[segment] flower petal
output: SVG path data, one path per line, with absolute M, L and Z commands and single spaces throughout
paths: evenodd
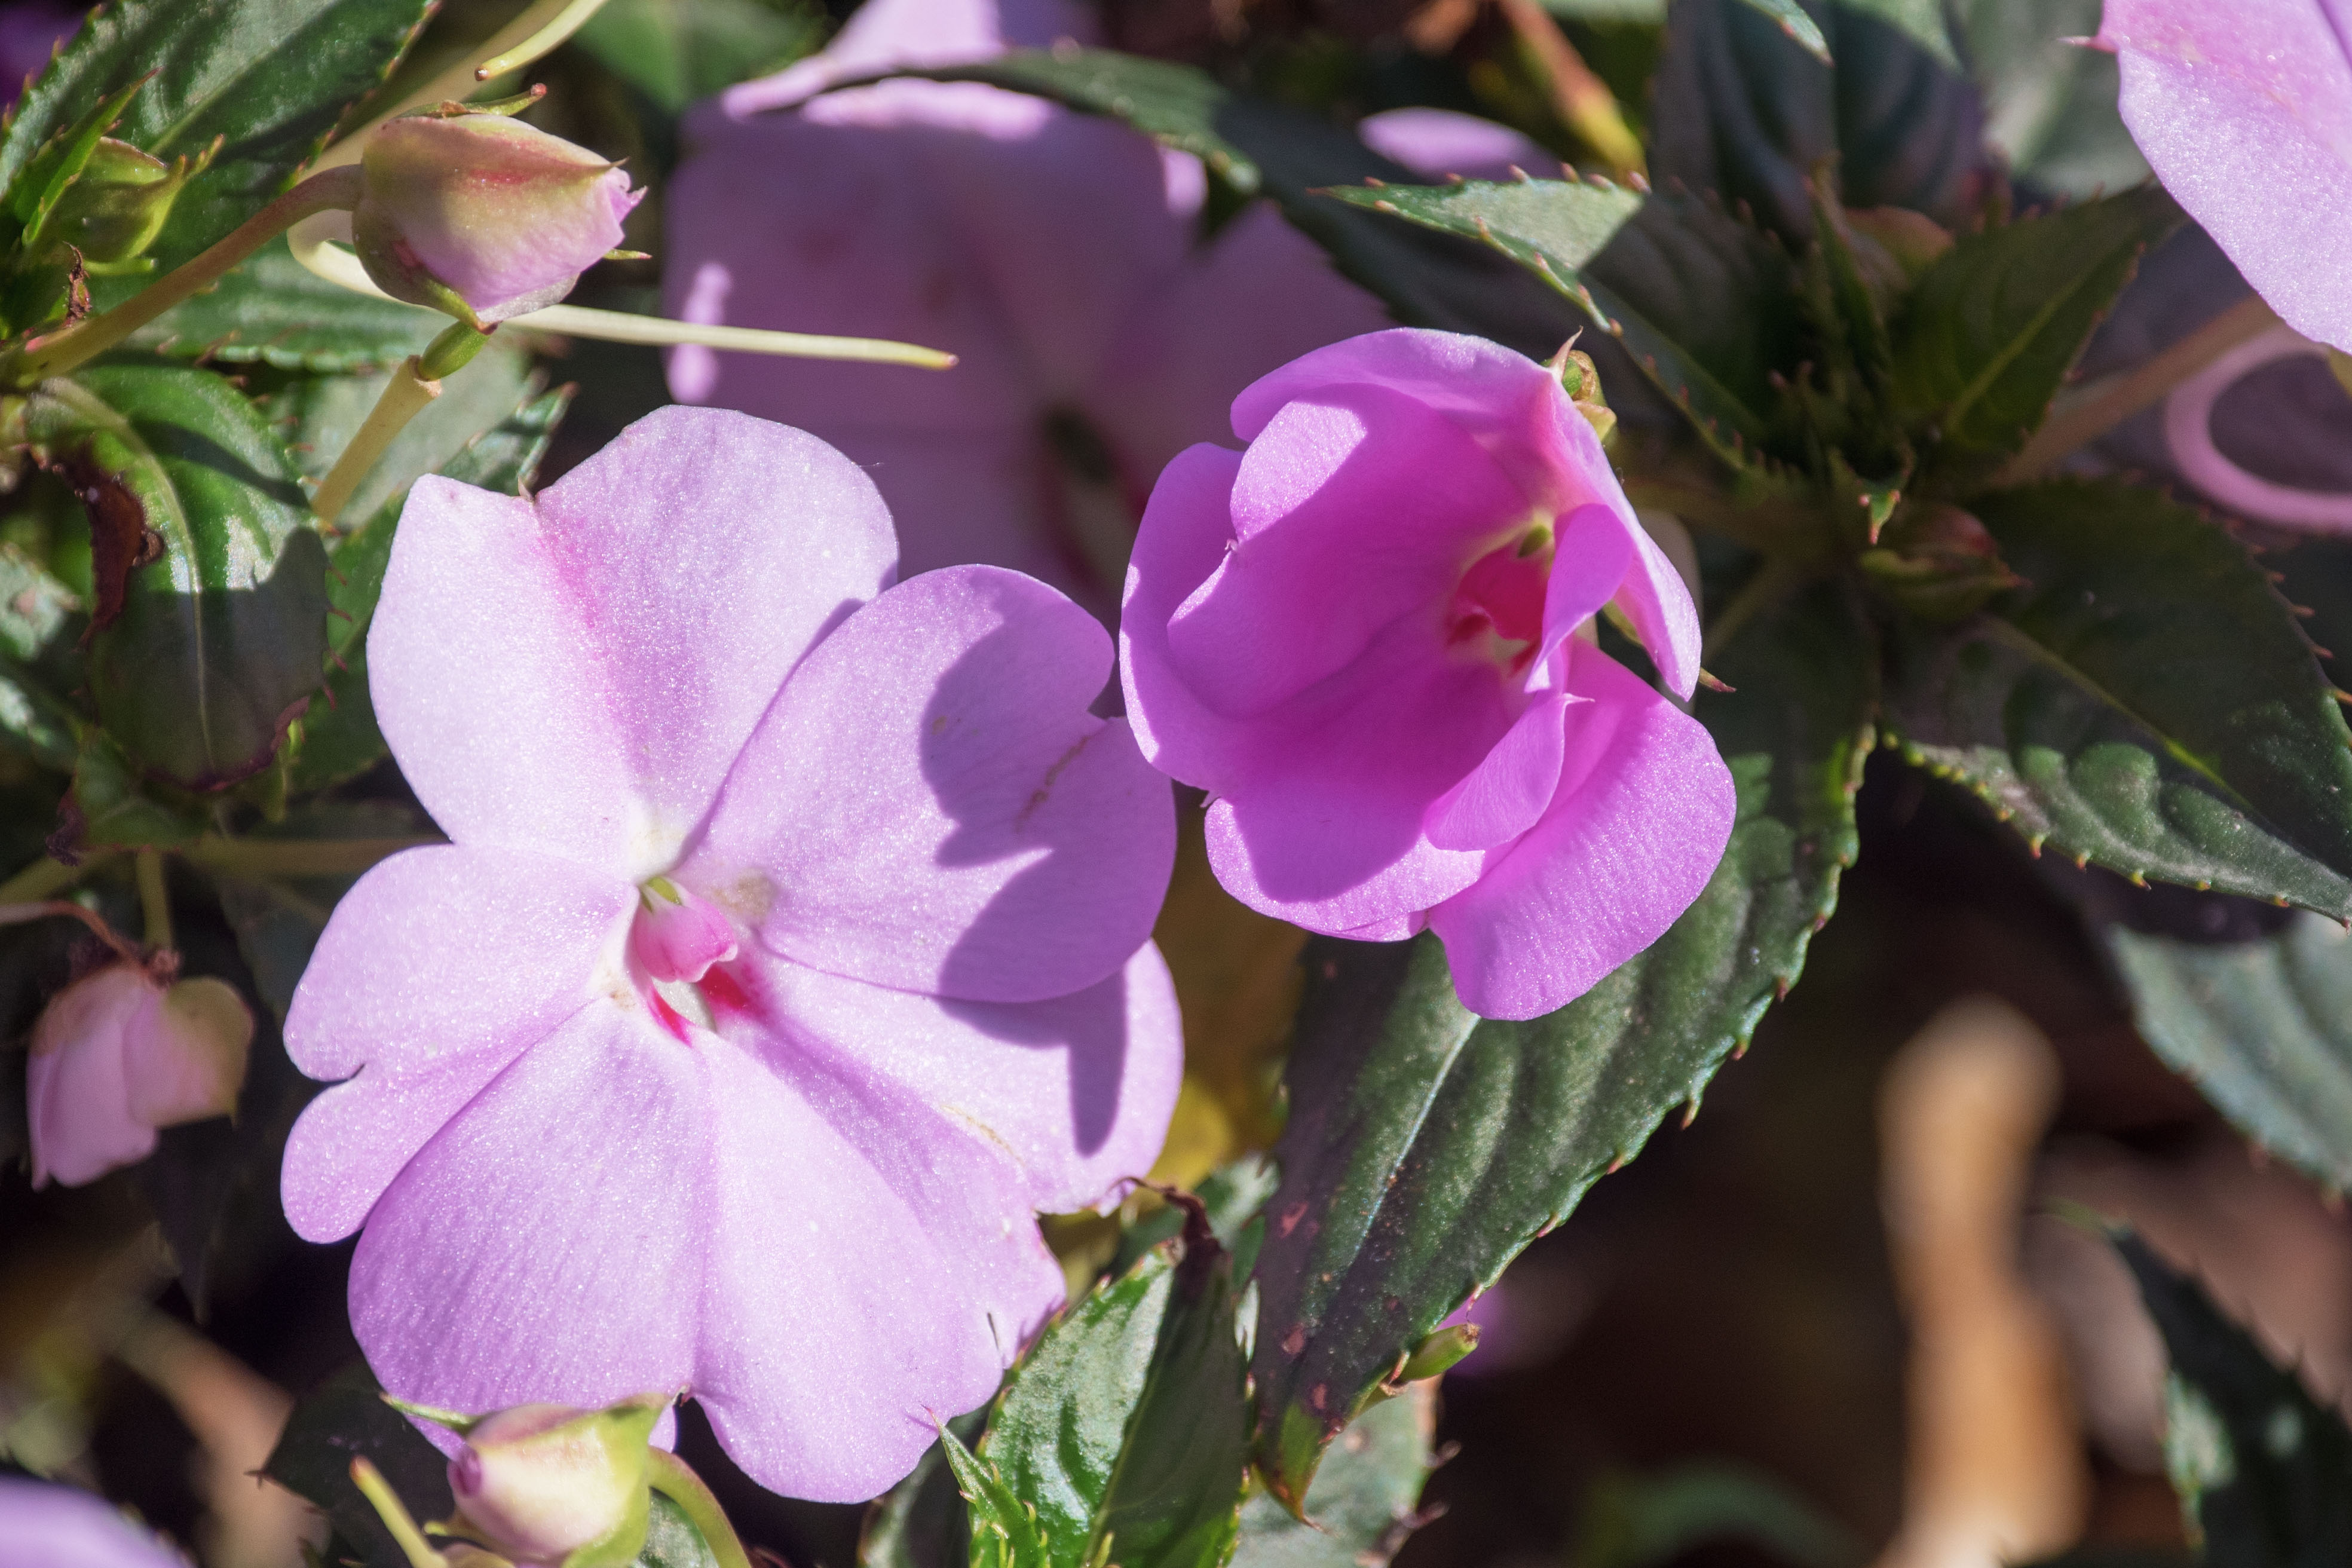
M 642 1013 L 602 1005 L 587 1008 L 508 1068 L 411 1160 L 374 1207 L 352 1260 L 349 1300 L 353 1331 L 386 1390 L 415 1403 L 478 1412 L 537 1401 L 593 1407 L 641 1392 L 683 1388 L 691 1383 L 704 1304 L 703 1249 L 710 1205 L 709 1129 L 715 1113 L 707 1073 L 696 1052 L 655 1030 Z
M 707 811 L 726 772 L 785 676 L 831 625 L 889 582 L 894 556 L 888 517 L 872 486 L 852 463 L 806 434 L 725 411 L 666 407 L 644 418 L 532 502 L 431 478 L 417 482 L 404 509 L 367 649 L 376 715 L 408 782 L 445 831 L 459 842 L 541 850 L 635 879 L 667 868 Z
M 1163 470 L 1150 498 L 1129 566 L 1118 627 L 1122 687 L 1128 717 L 1143 754 L 1159 769 L 1185 783 L 1208 788 L 1215 754 L 1213 738 L 1232 724 L 1196 698 L 1176 668 L 1168 645 L 1168 625 L 1178 608 L 1217 570 L 1232 540 L 1231 495 L 1242 462 L 1241 453 L 1202 443 L 1180 454 Z
M 1173 803 L 1166 782 L 1144 762 L 1123 721 L 1097 719 L 1086 710 L 1109 670 L 1109 639 L 1090 616 L 1045 585 L 996 568 L 971 566 L 928 574 L 887 593 L 830 636 L 793 679 L 744 752 L 681 879 L 751 925 L 771 951 L 820 969 L 894 987 L 981 1001 L 1027 1002 L 1081 990 L 1117 972 L 1146 940 L 1173 863 Z
M 713 1112 L 702 1338 L 694 1386 L 730 1456 L 761 1484 L 794 1496 L 847 1501 L 877 1495 L 903 1477 L 937 1437 L 937 1421 L 985 1402 L 1024 1341 L 1062 1299 L 1062 1275 L 1039 1237 L 1018 1168 L 1005 1154 L 877 1073 L 818 1064 L 796 1046 L 762 1060 L 716 1041 L 707 1051 Z
M 1102 1199 L 1118 1179 L 1148 1174 L 1162 1143 L 1181 1077 L 1183 1042 L 1171 983 L 1157 949 L 1147 942 L 1114 976 L 1073 995 L 1026 1004 L 958 1002 L 888 990 L 772 959 L 759 967 L 778 1016 L 847 1065 L 893 1079 L 1011 1155 L 1025 1175 L 1025 1203 L 1039 1212 L 1072 1212 Z
M 353 1232 L 409 1160 L 520 1053 L 549 1036 L 602 993 L 612 979 L 637 897 L 629 883 L 550 858 L 504 850 L 436 847 L 407 851 L 374 867 L 340 902 L 299 984 L 287 1016 L 286 1047 L 295 1064 L 315 1079 L 346 1079 L 312 1100 L 289 1135 L 280 1193 L 290 1225 L 308 1240 L 331 1241 Z
M 1560 779 L 1564 745 L 1563 724 L 1572 699 L 1561 694 L 1546 694 L 1528 705 L 1502 740 L 1470 773 L 1429 806 L 1425 833 L 1431 844 L 1446 850 L 1485 850 L 1510 841 L 1534 825 L 1550 802 Z
M 1425 107 L 1390 110 L 1366 117 L 1356 126 L 1360 137 L 1377 152 L 1432 179 L 1460 178 L 1499 182 L 1516 178 L 1521 171 L 1539 178 L 1558 176 L 1561 161 L 1522 133 L 1493 121 L 1463 112 Z
M 66 1186 L 83 1185 L 107 1172 L 145 1159 L 157 1146 L 156 1129 L 133 1115 L 128 1076 L 128 1036 L 132 1029 L 153 1027 L 161 994 L 138 966 L 122 963 L 100 971 L 60 992 L 38 1016 L 26 1063 L 26 1115 L 35 1188 L 54 1180 Z
M 1465 1005 L 1484 1016 L 1523 1020 L 1562 1007 L 1659 937 L 1705 889 L 1727 844 L 1737 804 L 1731 777 L 1706 730 L 1606 655 L 1572 642 L 1569 691 L 1586 698 L 1568 716 L 1568 773 L 1544 817 L 1465 890 L 1430 911 L 1430 926 L 1444 940 L 1457 991 Z

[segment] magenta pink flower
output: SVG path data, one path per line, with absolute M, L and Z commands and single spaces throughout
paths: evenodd
M 34 1186 L 86 1184 L 106 1172 L 143 1160 L 155 1151 L 159 1129 L 229 1114 L 243 1083 L 254 1023 L 250 1010 L 233 988 L 215 978 L 194 978 L 165 985 L 135 963 L 112 963 L 67 987 L 49 1001 L 35 1025 L 26 1064 L 27 1115 Z
M 809 435 L 730 412 L 660 409 L 531 501 L 428 478 L 409 497 L 367 647 L 375 713 L 411 786 L 453 842 L 383 862 L 340 903 L 290 1006 L 286 1041 L 304 1071 L 335 1079 L 290 1135 L 282 1193 L 294 1228 L 318 1241 L 360 1230 L 350 1295 L 356 1335 L 389 1390 L 430 1406 L 481 1411 L 538 1401 L 596 1407 L 646 1390 L 690 1388 L 742 1468 L 772 1489 L 836 1500 L 871 1496 L 900 1478 L 936 1435 L 932 1420 L 980 1404 L 1062 1288 L 1032 1215 L 1087 1205 L 1154 1158 L 1181 1075 L 1181 1036 L 1165 968 L 1146 939 L 1173 859 L 1173 805 L 1121 722 L 1090 716 L 1112 649 L 1095 619 L 1042 584 L 992 567 L 943 570 L 897 585 L 889 514 L 858 468 Z
M 498 113 L 425 113 L 398 117 L 370 134 L 362 160 L 363 191 L 352 216 L 353 243 L 373 281 L 397 299 L 461 315 L 469 308 L 478 324 L 490 325 L 557 302 L 571 291 L 580 275 L 622 242 L 624 219 L 642 197 L 618 165 L 568 142 Z
M 1251 385 L 1233 405 L 1233 426 L 1247 450 L 1195 446 L 1171 464 L 1150 499 L 1128 577 L 1121 634 L 1127 708 L 1147 756 L 1170 774 L 1209 791 L 1208 852 L 1221 882 L 1252 907 L 1327 934 L 1393 941 L 1427 927 L 1444 941 L 1462 1002 L 1484 1016 L 1526 1019 L 1562 1006 L 1656 938 L 1698 896 L 1721 856 L 1734 816 L 1733 782 L 1706 730 L 1576 632 L 1612 600 L 1625 611 L 1668 686 L 1686 698 L 1697 678 L 1697 617 L 1683 581 L 1637 524 L 1591 429 L 1546 368 L 1481 338 L 1400 328 L 1315 352 Z
M 2288 324 L 2305 336 L 2352 353 L 2352 0 L 2106 0 L 2097 43 L 2120 54 L 2123 119 L 2164 185 L 2216 240 L 2248 280 Z
M 104 1500 L 69 1486 L 55 1485 L 16 1476 L 0 1475 L 0 1568 L 187 1568 L 188 1560 L 130 1521 Z
M 1058 583 L 1106 612 L 1113 602 L 1142 503 L 1163 464 L 1191 443 L 1219 437 L 1230 400 L 1252 380 L 1308 349 L 1387 324 L 1384 310 L 1265 203 L 1255 204 L 1204 244 L 1198 235 L 1206 179 L 1201 163 L 1114 123 L 983 86 L 907 80 L 814 96 L 845 77 L 1097 37 L 1092 16 L 1072 0 L 871 0 L 824 53 L 769 79 L 735 88 L 687 121 L 688 155 L 668 190 L 667 310 L 685 321 L 903 339 L 950 350 L 961 359 L 953 374 L 917 378 L 901 371 L 680 349 L 671 358 L 670 384 L 681 401 L 728 405 L 810 428 L 866 467 L 897 516 L 909 568 L 990 561 Z M 1493 126 L 1482 139 L 1453 117 L 1402 121 L 1381 145 L 1400 158 L 1429 140 L 1440 173 L 1461 155 L 1544 167 L 1541 150 Z

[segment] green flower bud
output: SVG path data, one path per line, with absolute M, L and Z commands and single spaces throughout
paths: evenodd
M 100 141 L 81 173 L 59 200 L 50 232 L 78 248 L 88 264 L 101 267 L 125 263 L 142 256 L 159 235 L 189 176 L 199 167 L 184 157 L 169 164 L 139 149 L 111 138 Z

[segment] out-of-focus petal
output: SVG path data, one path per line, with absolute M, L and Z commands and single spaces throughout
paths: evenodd
M 2287 323 L 2306 336 L 2352 352 L 2352 289 L 2341 260 L 2352 248 L 2352 15 L 2336 0 L 2247 0 L 2225 7 L 2187 0 L 2106 0 L 2099 41 L 2119 51 L 2123 120 L 2165 186 L 2216 239 L 2245 277 Z
M 1732 779 L 1706 729 L 1602 653 L 1573 643 L 1568 690 L 1588 699 L 1567 712 L 1569 773 L 1542 820 L 1485 870 L 1474 886 L 1430 911 L 1430 924 L 1444 942 L 1457 991 L 1465 1005 L 1481 1016 L 1510 1019 L 1532 1018 L 1567 1005 L 1662 934 L 1703 890 L 1727 843 L 1736 805 Z
M 973 566 L 927 574 L 884 595 L 828 638 L 795 676 L 747 748 L 681 878 L 746 921 L 772 951 L 821 969 L 892 986 L 973 1000 L 1033 1001 L 1085 988 L 1117 972 L 1146 940 L 1173 862 L 1173 804 L 1166 783 L 1143 761 L 1123 721 L 1097 719 L 1086 710 L 1110 671 L 1110 641 L 1091 616 L 1044 584 L 993 568 Z
M 1362 140 L 1379 153 L 1433 180 L 1458 175 L 1466 180 L 1506 181 L 1522 172 L 1538 178 L 1558 176 L 1561 161 L 1530 138 L 1500 123 L 1457 111 L 1424 107 L 1412 107 L 1384 111 L 1364 118 L 1356 128 Z
M 798 102 L 836 81 L 900 67 L 941 65 L 990 58 L 1010 48 L 1046 47 L 1065 37 L 1084 45 L 1099 41 L 1099 31 L 1087 11 L 1071 0 L 875 0 L 859 7 L 823 52 L 773 76 L 730 88 L 721 100 L 730 113 L 747 114 Z
M 731 412 L 668 406 L 642 419 L 532 502 L 428 477 L 414 488 L 404 510 L 367 647 L 375 714 L 408 782 L 445 831 L 462 843 L 540 850 L 634 879 L 667 868 L 708 810 L 726 772 L 785 676 L 825 630 L 890 581 L 894 554 L 888 515 L 870 482 L 847 460 L 808 435 Z
M 124 1032 L 124 1061 L 131 1115 L 157 1129 L 232 1113 L 244 1080 L 255 1023 L 250 1006 L 234 987 L 215 977 L 201 976 L 175 980 Z
M 1171 659 L 1198 700 L 1234 717 L 1261 713 L 1340 669 L 1402 616 L 1423 621 L 1432 658 L 1440 657 L 1453 589 L 1469 563 L 1529 521 L 1529 499 L 1508 480 L 1459 426 L 1419 403 L 1376 384 L 1327 386 L 1283 408 L 1265 425 L 1242 459 L 1230 506 L 1235 542 L 1209 580 L 1179 608 L 1167 631 Z
M 84 978 L 53 997 L 37 1020 L 26 1063 L 28 1131 L 35 1188 L 53 1180 L 68 1186 L 84 1184 L 110 1170 L 145 1159 L 156 1147 L 156 1130 L 132 1114 L 127 1068 L 127 1037 L 131 1030 L 152 1027 L 161 991 L 137 965 L 119 963 Z
M 773 1006 L 796 1037 L 851 1068 L 889 1077 L 1009 1154 L 1024 1174 L 1026 1203 L 1039 1212 L 1070 1212 L 1098 1201 L 1119 1179 L 1147 1174 L 1161 1146 L 1181 1075 L 1182 1038 L 1171 984 L 1156 947 L 1147 944 L 1113 977 L 1070 995 L 1026 1004 L 957 1002 L 888 990 L 772 959 L 760 965 Z
M 0 1568 L 187 1568 L 188 1560 L 132 1523 L 103 1499 L 68 1486 L 16 1476 L 0 1476 Z
M 1038 1236 L 1018 1167 L 1005 1152 L 878 1074 L 820 1061 L 801 1049 L 772 1049 L 764 1059 L 716 1041 L 706 1052 L 712 1093 L 702 1331 L 694 1386 L 729 1454 L 755 1479 L 776 1490 L 826 1501 L 877 1496 L 903 1477 L 937 1437 L 937 1421 L 986 1401 L 1024 1341 L 1062 1299 L 1062 1276 Z
M 593 1005 L 514 1062 L 422 1149 L 375 1205 L 351 1266 L 352 1327 L 385 1389 L 413 1402 L 474 1412 L 535 1401 L 596 1407 L 638 1393 L 687 1387 L 692 1381 L 706 1297 L 704 1260 L 713 1180 L 709 1130 L 717 1117 L 707 1066 L 694 1049 L 656 1030 L 641 1011 Z

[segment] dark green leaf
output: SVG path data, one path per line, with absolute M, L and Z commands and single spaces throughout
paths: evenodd
M 367 680 L 365 635 L 373 613 L 407 488 L 404 479 L 399 490 L 387 496 L 362 528 L 345 536 L 331 558 L 328 591 L 331 614 L 324 700 L 314 702 L 300 722 L 301 742 L 295 755 L 293 786 L 300 792 L 322 788 L 355 777 L 388 754 L 375 723 Z M 527 489 L 572 395 L 569 386 L 531 397 L 443 463 L 439 471 L 450 479 L 515 495 Z
M 7 186 L 5 202 L 6 216 L 16 226 L 12 238 L 27 252 L 38 248 L 50 218 L 68 189 L 83 172 L 104 134 L 114 123 L 142 84 L 134 80 L 93 105 L 80 119 L 41 147 Z
M 1795 278 L 1784 256 L 1752 229 L 1686 195 L 1642 196 L 1616 187 L 1557 181 L 1341 189 L 1328 194 L 1346 203 L 1487 244 L 1537 274 L 1613 336 L 1724 456 L 1735 461 L 1768 438 L 1774 396 L 1769 377 L 1797 357 Z
M 2294 1373 L 2275 1365 L 2242 1329 L 2223 1315 L 2196 1283 L 2169 1268 L 2136 1236 L 2121 1231 L 2111 1237 L 2134 1276 L 2172 1360 L 2167 1384 L 2166 1467 L 2194 1523 L 2202 1530 L 2205 1559 L 2218 1568 L 2319 1568 L 2352 1561 L 2352 1434 L 2336 1410 L 2315 1401 Z
M 2182 220 L 2178 207 L 2160 188 L 2151 187 L 2023 219 L 1965 237 L 1926 273 L 1895 324 L 1895 393 L 1904 410 L 1940 437 L 1930 464 L 1948 477 L 1980 472 L 2024 446 L 2095 326 L 2130 278 L 2142 251 L 2171 233 Z
M 758 0 L 612 0 L 576 34 L 572 41 L 670 114 L 738 82 L 774 71 L 817 47 L 823 40 L 826 15 L 820 6 L 789 11 Z
M 1368 148 L 1355 134 L 1296 108 L 1229 92 L 1212 77 L 1192 68 L 1103 50 L 1016 51 L 980 64 L 911 73 L 940 80 L 979 80 L 1124 121 L 1164 143 L 1202 157 L 1213 179 L 1239 196 L 1262 194 L 1276 202 L 1288 220 L 1324 247 L 1342 272 L 1384 299 L 1405 324 L 1478 333 L 1538 357 L 1549 355 L 1579 327 L 1577 314 L 1535 280 L 1457 239 L 1419 234 L 1328 199 L 1319 190 L 1373 180 L 1407 184 L 1419 177 Z
M 1376 1568 L 1389 1560 L 1421 1521 L 1415 1507 L 1436 1458 L 1433 1451 L 1437 1384 L 1433 1379 L 1412 1384 L 1398 1396 L 1379 1402 L 1357 1417 L 1333 1445 L 1307 1495 L 1306 1514 L 1312 1524 L 1302 1524 L 1264 1490 L 1253 1494 L 1244 1505 L 1234 1568 Z
M 203 370 L 120 365 L 90 368 L 75 383 L 47 382 L 35 395 L 29 417 L 37 446 L 68 474 L 89 505 L 95 561 L 110 560 L 100 542 L 112 538 L 112 580 L 122 593 L 119 616 L 109 616 L 109 571 L 99 570 L 89 677 L 99 715 L 138 762 L 187 788 L 221 788 L 266 766 L 283 731 L 317 689 L 325 648 L 325 555 L 289 461 L 249 403 L 222 378 Z M 143 529 L 161 558 L 131 571 Z
M 203 815 L 178 799 L 156 799 L 144 789 L 131 763 L 103 729 L 84 725 L 79 731 L 67 805 L 73 820 L 67 842 L 74 848 L 169 847 L 189 843 L 201 835 L 206 826 Z
M 656 1491 L 651 1497 L 646 1542 L 635 1561 L 633 1568 L 719 1568 L 719 1558 L 679 1506 Z
M 77 750 L 75 717 L 68 704 L 37 665 L 68 638 L 78 600 L 65 585 L 15 545 L 0 543 L 0 744 L 56 770 L 71 769 Z
M 1744 0 L 1756 11 L 1769 19 L 1790 39 L 1825 64 L 1832 62 L 1828 45 L 1818 25 L 1796 0 Z
M 2113 927 L 2107 940 L 2130 992 L 2138 1032 L 2168 1065 L 2188 1078 L 2255 1143 L 2289 1162 L 2336 1193 L 2352 1190 L 2352 939 L 2337 922 L 2305 913 L 2270 938 L 2247 942 L 2196 943 Z
M 333 1378 L 298 1405 L 263 1469 L 266 1475 L 326 1511 L 338 1535 L 362 1552 L 367 1568 L 409 1568 L 409 1563 L 373 1509 L 350 1479 L 350 1465 L 355 1457 L 369 1458 L 418 1521 L 446 1519 L 453 1507 L 444 1457 L 411 1423 L 383 1402 L 380 1388 L 363 1365 L 354 1365 Z
M 1810 1568 L 1858 1568 L 1864 1555 L 1858 1542 L 1769 1476 L 1743 1467 L 1701 1462 L 1644 1477 L 1610 1470 L 1596 1479 L 1583 1498 L 1576 1545 L 1568 1568 L 1647 1568 L 1674 1562 L 1704 1542 L 1730 1537 L 1769 1547 L 1771 1557 Z
M 970 1556 L 971 1531 L 968 1514 L 943 1447 L 934 1445 L 899 1485 L 872 1506 L 862 1531 L 857 1556 L 862 1568 L 965 1568 Z M 975 1441 L 984 1426 L 986 1411 L 976 1411 L 950 1422 L 949 1428 L 961 1442 Z
M 1738 819 L 1723 861 L 1701 898 L 1664 937 L 1563 1011 L 1525 1024 L 1477 1019 L 1460 1005 L 1435 940 L 1386 946 L 1326 942 L 1309 950 L 1309 986 L 1286 1076 L 1293 1109 L 1276 1156 L 1283 1171 L 1257 1271 L 1261 1300 L 1253 1367 L 1259 1407 L 1256 1459 L 1279 1496 L 1302 1496 L 1322 1451 L 1384 1377 L 1477 1286 L 1491 1283 L 1530 1237 L 1565 1215 L 1596 1178 L 1635 1152 L 1671 1108 L 1695 1100 L 1727 1054 L 1748 1039 L 1767 1005 L 1798 975 L 1811 935 L 1832 910 L 1839 872 L 1856 852 L 1852 798 L 1870 742 L 1874 696 L 1869 632 L 1838 587 L 1825 583 L 1753 619 L 1713 667 L 1737 690 L 1700 695 L 1695 710 L 1715 734 L 1738 785 Z
M 188 182 L 153 251 L 160 267 L 176 266 L 221 237 L 289 184 L 297 169 L 320 149 L 348 108 L 382 83 L 430 10 L 427 0 L 121 0 L 93 13 L 54 63 L 21 99 L 0 144 L 0 183 L 12 182 L 41 145 L 101 94 L 119 90 L 151 69 L 158 74 L 131 101 L 116 136 L 160 158 L 195 157 L 219 138 L 223 146 L 209 168 Z
M 1868 5 L 1808 0 L 1803 8 L 1820 26 L 1834 65 L 1814 57 L 1751 5 L 1727 0 L 1678 0 L 1670 13 L 1667 47 L 1656 78 L 1651 175 L 1661 190 L 1680 185 L 1751 207 L 1759 220 L 1800 249 L 1812 241 L 1807 183 L 1826 163 L 1834 163 L 1851 206 L 1903 206 L 1956 228 L 1975 214 L 1997 174 L 1982 143 L 1981 113 L 1973 87 L 1955 71 L 1948 38 L 1939 48 L 1923 45 L 1914 26 L 1940 13 L 1937 0 L 1874 0 Z
M 971 1568 L 1059 1568 L 1049 1555 L 1034 1508 L 1015 1495 L 992 1464 L 972 1455 L 954 1434 L 942 1428 L 940 1445 L 969 1513 L 972 1534 L 969 1562 Z
M 1054 1568 L 1083 1568 L 1114 1560 L 1124 1568 L 1220 1568 L 1231 1552 L 1247 1464 L 1247 1417 L 1230 1258 L 1202 1228 L 1150 1252 L 1128 1273 L 1097 1288 L 1049 1328 L 1013 1373 L 991 1419 L 978 1455 L 997 1468 L 1010 1492 L 1031 1509 Z
M 2106 481 L 2066 481 L 1988 493 L 1972 503 L 2007 563 L 2027 583 L 1948 633 L 1907 626 L 1891 647 L 1887 725 L 1909 759 L 1969 786 L 2032 843 L 2130 875 L 2298 904 L 2345 918 L 2352 907 L 2352 737 L 2294 616 L 2239 542 L 2206 519 L 2153 491 Z
M 395 364 L 411 354 L 420 353 L 448 321 L 439 313 L 344 289 L 302 268 L 281 238 L 271 241 L 212 288 L 168 311 L 126 341 L 128 346 L 181 359 L 235 363 L 264 363 L 275 368 L 325 374 L 369 371 Z
M 2119 69 L 2114 53 L 2084 47 L 2072 40 L 2097 34 L 2101 19 L 2101 0 L 1958 0 L 1954 8 L 1967 42 L 1970 66 L 1985 99 L 1987 140 L 2002 153 L 2020 184 L 2038 193 L 2080 199 L 2131 188 L 2147 179 L 2151 172 L 2119 116 Z

